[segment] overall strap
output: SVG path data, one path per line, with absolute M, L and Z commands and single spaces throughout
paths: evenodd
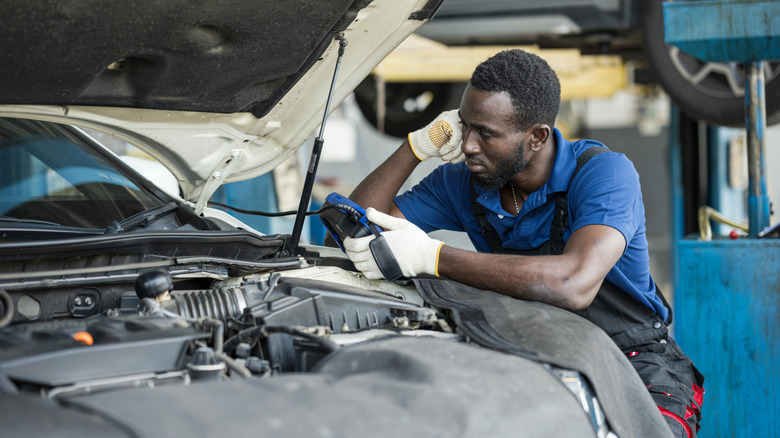
M 481 229 L 480 232 L 487 242 L 493 253 L 506 253 L 515 251 L 503 247 L 500 237 L 497 232 L 487 219 L 485 207 L 477 201 L 478 195 L 476 191 L 474 179 L 472 174 L 470 183 L 471 191 L 471 209 Z M 551 226 L 550 235 L 551 240 L 557 244 L 563 244 L 564 231 L 569 225 L 568 212 L 567 193 L 558 196 L 556 200 L 555 212 Z M 584 165 L 594 156 L 609 150 L 605 147 L 595 146 L 585 150 L 577 159 L 577 164 L 571 180 L 576 176 Z
M 565 229 L 570 226 L 568 211 L 568 191 L 560 194 L 556 199 L 556 203 L 554 217 L 551 226 L 550 239 L 555 242 L 561 244 L 565 243 L 563 239 Z M 592 158 L 597 155 L 608 151 L 607 147 L 595 146 L 585 150 L 577 159 L 577 164 L 574 173 L 572 174 L 571 181 L 576 177 L 584 165 Z
M 487 219 L 486 212 L 484 206 L 477 201 L 478 195 L 476 191 L 474 179 L 472 174 L 470 183 L 471 195 L 471 207 L 472 213 L 476 219 L 481 229 L 481 234 L 486 240 L 493 253 L 499 253 L 503 251 L 503 248 L 501 240 L 497 232 Z
M 608 152 L 610 150 L 608 148 L 601 146 L 594 146 L 587 149 L 580 154 L 577 159 L 577 164 L 574 172 L 572 176 L 572 181 L 576 176 L 584 165 L 593 157 L 604 152 Z

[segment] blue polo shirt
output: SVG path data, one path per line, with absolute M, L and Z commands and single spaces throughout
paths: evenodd
M 569 142 L 554 128 L 554 135 L 557 152 L 552 172 L 547 182 L 527 198 L 516 217 L 501 207 L 498 190 L 486 190 L 477 185 L 478 202 L 485 206 L 487 218 L 500 237 L 504 247 L 522 250 L 535 249 L 549 240 L 556 198 L 560 193 L 568 191 L 569 220 L 570 226 L 565 230 L 564 241 L 568 240 L 572 232 L 586 225 L 598 224 L 613 227 L 622 233 L 627 243 L 624 253 L 606 277 L 608 281 L 665 319 L 669 313 L 655 292 L 656 287 L 649 271 L 649 258 L 645 224 L 645 215 L 638 173 L 625 155 L 609 151 L 596 155 L 584 166 L 572 181 L 577 157 L 586 149 L 604 144 L 590 140 Z M 394 202 L 408 220 L 427 232 L 439 229 L 465 231 L 479 252 L 492 252 L 471 210 L 470 172 L 464 163 L 455 164 L 445 163 L 436 169 L 411 190 L 396 197 Z

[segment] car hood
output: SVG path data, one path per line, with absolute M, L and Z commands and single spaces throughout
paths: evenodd
M 46 119 L 102 130 L 138 146 L 168 167 L 178 179 L 185 199 L 192 201 L 209 197 L 220 184 L 253 178 L 274 168 L 300 147 L 322 121 L 336 64 L 340 33 L 348 42 L 333 93 L 333 109 L 397 45 L 431 16 L 444 0 L 262 0 L 256 1 L 234 0 L 138 0 L 130 2 L 85 2 L 81 0 L 11 0 L 0 3 L 0 51 L 3 55 L 3 67 L 0 71 L 0 115 Z

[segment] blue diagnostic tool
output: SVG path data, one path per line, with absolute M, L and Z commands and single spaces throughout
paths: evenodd
M 360 206 L 348 198 L 336 193 L 332 193 L 327 196 L 320 214 L 320 218 L 322 222 L 342 250 L 344 250 L 343 244 L 343 240 L 348 237 L 363 237 L 373 234 L 379 238 L 382 228 L 368 221 L 365 210 Z
M 402 270 L 394 256 L 384 236 L 380 234 L 383 230 L 377 225 L 369 221 L 363 208 L 349 199 L 337 193 L 332 193 L 327 196 L 319 215 L 321 220 L 340 248 L 346 252 L 343 245 L 344 239 L 349 237 L 358 238 L 372 235 L 377 236 L 370 242 L 369 247 L 379 269 L 384 277 L 391 281 L 400 281 L 404 278 Z

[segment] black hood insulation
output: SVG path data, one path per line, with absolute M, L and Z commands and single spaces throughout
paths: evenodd
M 258 118 L 266 114 L 321 56 L 338 32 L 343 31 L 370 2 L 365 0 L 255 0 L 139 0 L 130 2 L 67 0 L 7 0 L 0 3 L 0 13 L 11 19 L 0 30 L 0 52 L 2 56 L 0 104 L 96 105 L 223 113 L 250 112 Z

